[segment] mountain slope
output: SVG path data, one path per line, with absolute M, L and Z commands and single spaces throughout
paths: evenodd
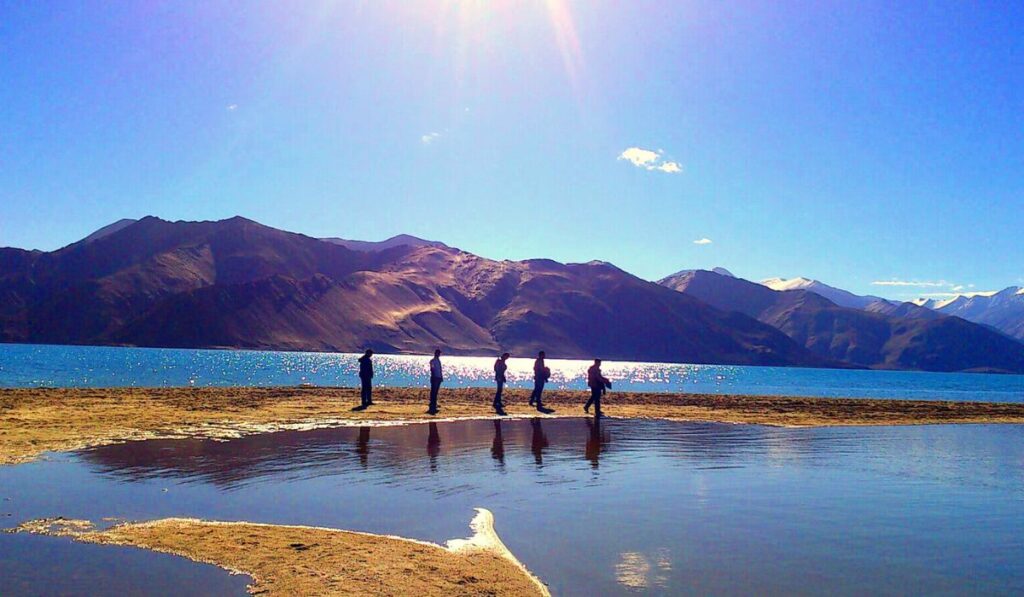
M 206 286 L 243 283 L 278 275 L 306 278 L 318 274 L 339 278 L 379 261 L 381 256 L 353 251 L 310 238 L 269 228 L 240 217 L 218 222 L 171 222 L 149 217 L 89 242 L 79 242 L 51 253 L 34 255 L 31 266 L 8 276 L 0 275 L 0 295 L 16 295 L 6 305 L 21 300 L 26 306 L 5 329 L 4 337 L 11 341 L 87 343 L 101 341 L 166 297 Z
M 839 306 L 813 292 L 804 290 L 777 291 L 745 280 L 721 276 L 708 271 L 699 271 L 687 275 L 665 279 L 661 283 L 675 290 L 693 296 L 721 309 L 738 311 L 781 330 L 798 343 L 820 355 L 869 367 L 891 369 L 916 369 L 936 371 L 993 370 L 1024 372 L 1024 346 L 984 327 L 953 317 L 900 317 Z

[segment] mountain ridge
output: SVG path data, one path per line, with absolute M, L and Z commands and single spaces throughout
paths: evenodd
M 399 245 L 377 251 L 356 251 L 331 242 L 271 228 L 241 217 L 212 222 L 170 222 L 149 216 L 110 234 L 48 253 L 7 252 L 0 260 L 0 335 L 4 341 L 192 347 L 279 348 L 293 350 L 359 350 L 368 346 L 400 352 L 428 352 L 438 345 L 460 354 L 494 354 L 499 348 L 525 354 L 543 348 L 552 356 L 803 366 L 841 365 L 807 351 L 777 330 L 745 316 L 724 312 L 606 264 L 561 264 L 552 260 L 493 261 L 445 246 Z
M 968 322 L 958 317 L 934 316 L 908 310 L 917 308 L 911 305 L 902 308 L 913 316 L 894 316 L 894 312 L 871 311 L 838 305 L 812 290 L 798 289 L 777 291 L 760 284 L 741 279 L 724 277 L 708 271 L 697 271 L 690 274 L 663 279 L 661 283 L 678 291 L 692 295 L 720 309 L 738 311 L 781 330 L 799 344 L 820 355 L 872 368 L 887 369 L 916 369 L 938 371 L 991 370 L 1024 371 L 1024 345 L 986 327 Z M 886 302 L 887 307 L 900 307 Z

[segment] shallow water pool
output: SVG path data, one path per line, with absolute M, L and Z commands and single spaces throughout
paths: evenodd
M 172 516 L 324 526 L 398 535 L 437 542 L 466 535 L 474 507 L 486 507 L 495 513 L 497 530 L 509 548 L 557 594 L 806 594 L 1007 593 L 1024 591 L 1024 426 L 1009 425 L 786 429 L 757 426 L 634 421 L 549 418 L 333 429 L 258 435 L 225 442 L 184 440 L 148 441 L 103 447 L 0 470 L 0 521 L 18 522 L 39 517 L 151 519 Z M 34 550 L 6 550 L 7 566 L 31 575 Z

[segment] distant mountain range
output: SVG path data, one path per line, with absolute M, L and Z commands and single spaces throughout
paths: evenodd
M 762 281 L 761 284 L 775 290 L 787 290 L 800 289 L 813 292 L 830 300 L 838 305 L 901 317 L 933 319 L 941 315 L 954 316 L 990 327 L 1018 340 L 1024 340 L 1024 287 L 1012 286 L 998 292 L 976 293 L 972 295 L 959 295 L 944 299 L 920 299 L 908 302 L 896 302 L 873 296 L 861 296 L 808 278 L 795 278 L 791 279 L 773 278 Z
M 273 229 L 240 217 L 214 222 L 171 222 L 148 217 L 53 252 L 0 249 L 0 340 L 18 342 L 356 351 L 368 347 L 387 352 L 428 352 L 441 345 L 450 353 L 493 354 L 504 349 L 523 356 L 544 348 L 551 357 L 590 357 L 687 362 L 821 366 L 837 364 L 805 349 L 777 330 L 742 314 L 723 312 L 693 298 L 636 277 L 605 263 L 562 264 L 546 260 L 516 262 L 488 260 L 438 243 L 376 243 L 371 250 L 353 250 L 339 243 Z
M 728 271 L 687 270 L 654 284 L 607 263 L 563 264 L 548 260 L 494 261 L 429 240 L 403 235 L 379 242 L 320 239 L 274 229 L 240 217 L 214 222 L 170 222 L 150 217 L 117 222 L 53 253 L 0 248 L 0 341 L 14 342 L 355 351 L 368 347 L 387 352 L 425 353 L 442 346 L 448 353 L 489 355 L 505 350 L 525 356 L 544 348 L 551 357 L 616 359 L 704 363 L 1024 372 L 1024 345 L 990 329 L 910 303 L 897 304 L 870 296 L 857 307 L 839 304 L 817 293 L 830 292 L 844 303 L 856 296 L 812 281 L 795 282 L 797 289 L 780 291 L 735 277 Z
M 864 304 L 867 309 L 841 306 L 817 293 L 824 285 L 804 284 L 808 289 L 774 290 L 765 285 L 706 271 L 678 273 L 661 280 L 661 284 L 692 296 L 720 309 L 743 313 L 781 330 L 801 345 L 824 357 L 872 368 L 944 371 L 1024 371 L 1024 345 L 984 326 L 971 323 L 960 318 L 943 316 L 912 305 L 896 305 L 880 299 Z

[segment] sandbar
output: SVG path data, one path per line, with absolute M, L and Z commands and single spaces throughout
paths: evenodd
M 178 555 L 252 577 L 249 593 L 265 595 L 400 595 L 415 594 L 424 597 L 458 595 L 548 596 L 550 591 L 506 549 L 493 529 L 493 516 L 486 509 L 479 509 L 471 524 L 475 534 L 467 539 L 449 541 L 447 546 L 398 537 L 318 527 L 262 524 L 247 522 L 222 522 L 183 518 L 124 523 L 99 531 L 88 521 L 58 518 L 28 521 L 10 531 L 68 537 L 87 543 L 129 546 Z

